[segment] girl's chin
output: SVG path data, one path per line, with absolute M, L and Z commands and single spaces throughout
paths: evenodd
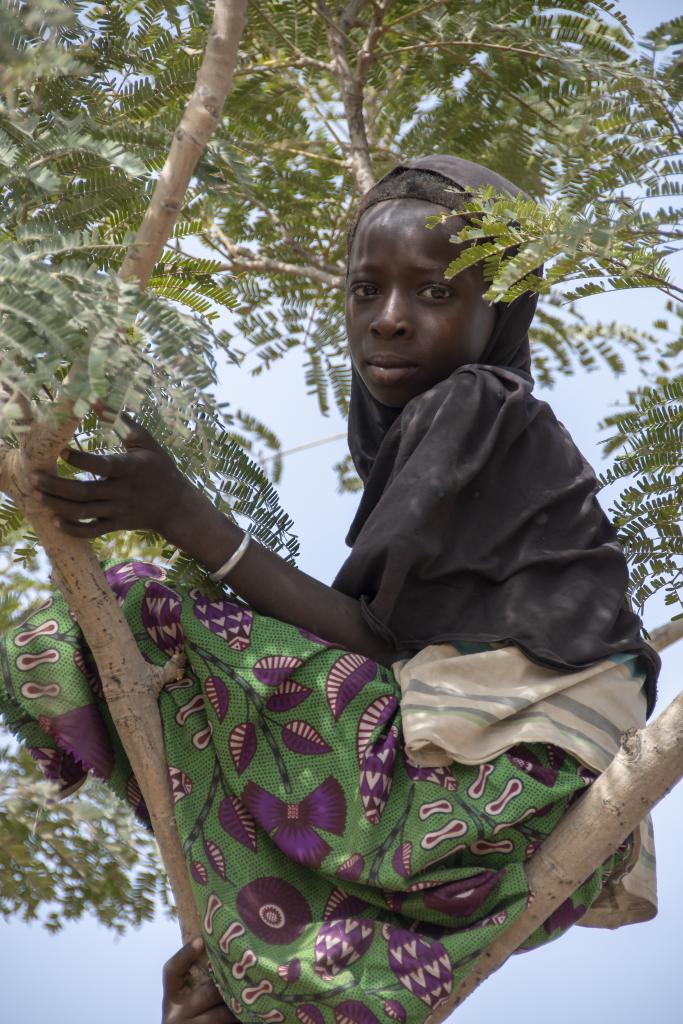
M 380 387 L 373 383 L 366 381 L 366 385 L 372 397 L 382 405 L 392 408 L 401 409 L 414 397 L 417 392 L 394 388 Z

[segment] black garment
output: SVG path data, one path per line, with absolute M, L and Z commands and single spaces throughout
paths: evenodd
M 349 425 L 349 448 L 366 487 L 346 541 L 353 547 L 333 586 L 359 600 L 369 626 L 403 654 L 411 654 L 432 643 L 465 640 L 515 643 L 534 661 L 565 671 L 576 670 L 622 652 L 638 652 L 647 680 L 648 714 L 654 705 L 659 657 L 642 639 L 640 619 L 630 610 L 627 599 L 628 568 L 615 532 L 598 504 L 595 475 L 547 404 L 533 397 L 527 333 L 537 298 L 528 294 L 497 309 L 498 319 L 481 363 L 464 366 L 399 410 L 377 403 L 354 370 Z M 405 166 L 429 171 L 427 195 L 417 194 L 413 174 L 410 196 L 434 202 L 433 179 L 449 174 L 442 187 L 475 187 L 490 182 L 515 194 L 519 190 L 487 169 L 453 158 L 436 155 Z M 401 187 L 401 167 L 377 185 L 382 200 L 408 194 Z M 373 189 L 363 201 L 363 209 L 372 204 Z M 448 192 L 443 205 L 453 206 Z

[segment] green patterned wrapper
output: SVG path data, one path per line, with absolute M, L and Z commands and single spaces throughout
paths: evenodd
M 232 601 L 167 586 L 163 568 L 136 561 L 109 566 L 107 574 L 145 659 L 160 666 L 179 648 L 187 657 L 186 676 L 165 686 L 159 700 L 175 813 L 215 979 L 228 1005 L 240 1020 L 313 1024 L 375 1024 L 389 1020 L 419 1024 L 457 987 L 482 951 L 526 908 L 528 895 L 524 864 L 594 777 L 558 746 L 521 744 L 486 764 L 425 769 L 404 756 L 398 687 L 392 672 L 363 656 L 337 648 L 309 632 L 260 615 Z M 88 770 L 102 778 L 147 821 L 147 811 L 108 712 L 92 657 L 64 600 L 57 593 L 0 644 L 0 712 L 49 776 L 71 790 Z M 557 937 L 583 915 L 620 859 L 620 852 L 582 885 L 524 945 L 527 949 Z

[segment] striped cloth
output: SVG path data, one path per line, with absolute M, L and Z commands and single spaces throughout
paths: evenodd
M 483 764 L 520 743 L 550 743 L 562 747 L 588 768 L 599 773 L 605 770 L 619 749 L 622 733 L 645 725 L 646 699 L 642 676 L 637 672 L 635 655 L 617 656 L 575 673 L 562 673 L 533 663 L 513 645 L 495 647 L 463 642 L 428 646 L 411 659 L 395 663 L 393 668 L 401 689 L 401 708 L 407 756 L 418 765 L 434 767 L 452 763 Z M 634 833 L 632 851 L 617 874 L 613 876 L 580 924 L 585 926 L 609 928 L 650 920 L 657 912 L 655 857 L 652 822 L 649 815 Z

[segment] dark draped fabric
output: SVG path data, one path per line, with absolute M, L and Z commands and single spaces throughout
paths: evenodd
M 627 602 L 628 568 L 615 531 L 598 504 L 596 476 L 548 405 L 534 398 L 527 337 L 537 298 L 527 293 L 508 305 L 498 305 L 495 329 L 480 363 L 460 367 L 450 377 L 410 401 L 403 410 L 386 407 L 374 399 L 354 370 L 349 425 L 349 447 L 365 489 L 347 538 L 352 550 L 333 584 L 338 590 L 360 599 L 366 622 L 404 656 L 431 644 L 459 640 L 516 643 L 533 661 L 568 672 L 625 652 L 638 652 L 647 680 L 649 713 L 654 705 L 659 657 L 642 638 L 642 624 Z M 361 213 L 374 202 L 405 195 L 434 202 L 434 187 L 472 189 L 488 183 L 516 195 L 519 189 L 487 169 L 453 157 L 433 156 L 397 168 L 361 200 Z M 456 208 L 452 193 L 443 192 L 442 205 Z M 420 169 L 422 175 L 405 175 L 405 169 Z M 422 192 L 418 179 L 428 182 Z

